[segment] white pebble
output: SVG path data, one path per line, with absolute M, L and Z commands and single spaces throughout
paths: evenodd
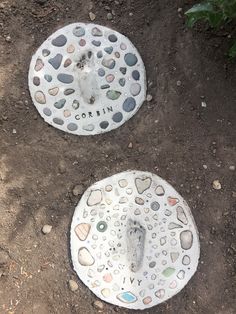
M 91 21 L 94 21 L 96 17 L 96 16 L 93 12 L 89 12 L 89 17 Z
M 69 287 L 72 292 L 74 292 L 78 290 L 78 288 L 79 288 L 77 283 L 73 280 L 69 280 Z
M 73 195 L 76 196 L 83 194 L 83 186 L 81 185 L 76 185 L 73 189 Z
M 234 171 L 235 170 L 235 166 L 234 165 L 230 165 L 229 168 L 229 170 Z
M 50 225 L 44 225 L 42 229 L 42 232 L 45 234 L 47 234 L 51 232 L 52 228 L 52 226 Z
M 146 98 L 146 99 L 149 103 L 152 99 L 153 98 L 152 95 L 148 94 Z
M 221 188 L 221 182 L 220 184 L 219 180 L 214 180 L 212 185 L 215 190 L 220 190 Z
M 209 168 L 207 166 L 207 165 L 204 164 L 203 167 L 205 169 Z

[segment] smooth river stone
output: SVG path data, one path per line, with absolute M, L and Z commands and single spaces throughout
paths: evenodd
M 127 48 L 127 47 L 125 43 L 121 43 L 120 47 L 122 51 L 123 50 L 126 50 Z
M 76 37 L 80 37 L 85 35 L 85 29 L 83 27 L 77 26 L 73 29 L 73 33 Z
M 118 40 L 116 35 L 114 34 L 112 34 L 108 36 L 109 41 L 112 42 L 116 42 Z
M 47 57 L 50 53 L 51 52 L 47 49 L 43 49 L 42 51 L 42 55 L 45 57 Z
M 63 125 L 64 123 L 64 121 L 62 119 L 55 117 L 53 120 L 54 123 L 58 125 Z
M 63 57 L 61 54 L 57 54 L 54 58 L 49 59 L 48 61 L 56 70 L 59 69 L 60 66 L 62 61 Z
M 120 80 L 119 78 L 119 83 L 122 87 L 125 86 L 125 82 L 126 82 L 125 78 L 121 78 Z
M 46 107 L 46 108 L 43 109 L 43 113 L 47 116 L 51 116 L 52 113 L 50 109 Z
M 86 247 L 83 247 L 79 249 L 78 254 L 78 259 L 79 263 L 83 266 L 89 266 L 93 265 L 95 261 L 93 257 L 89 251 Z
M 127 65 L 129 66 L 133 66 L 137 63 L 138 59 L 137 58 L 134 54 L 130 53 L 127 53 L 124 57 L 124 59 Z
M 127 68 L 123 67 L 120 67 L 120 71 L 124 76 L 126 74 Z
M 187 255 L 185 255 L 182 259 L 183 266 L 184 265 L 189 265 L 191 260 L 190 261 L 190 257 Z
M 56 96 L 58 94 L 59 90 L 59 88 L 58 87 L 54 87 L 56 88 L 49 89 L 48 93 L 53 96 Z
M 177 212 L 177 219 L 181 222 L 186 225 L 188 224 L 188 220 L 184 211 L 182 207 L 180 206 L 178 206 L 176 210 Z
M 102 58 L 103 56 L 103 55 L 102 51 L 98 51 L 100 52 L 97 52 L 97 58 Z
M 121 92 L 113 90 L 109 90 L 109 92 L 108 90 L 106 94 L 107 98 L 108 98 L 112 100 L 115 100 L 119 98 L 121 94 Z
M 101 41 L 99 41 L 93 40 L 92 43 L 94 46 L 99 47 L 101 45 Z
M 66 102 L 66 99 L 62 99 L 60 100 L 54 104 L 55 108 L 59 109 L 63 108 Z
M 113 121 L 117 123 L 121 122 L 123 118 L 123 116 L 121 112 L 118 112 L 114 114 L 112 118 Z
M 61 47 L 65 45 L 67 41 L 67 38 L 63 35 L 62 34 L 60 35 L 54 39 L 52 41 L 52 45 L 53 45 L 57 47 Z
M 132 292 L 128 291 L 127 292 L 123 292 L 119 294 L 116 296 L 118 300 L 119 299 L 121 302 L 126 303 L 133 303 L 137 301 L 137 298 Z
M 37 72 L 41 70 L 43 68 L 44 64 L 42 60 L 41 59 L 37 59 L 36 62 L 35 67 L 35 71 L 37 71 Z
M 107 68 L 112 69 L 114 68 L 116 63 L 114 59 L 105 59 L 105 57 L 102 61 L 102 65 Z
M 110 88 L 110 85 L 109 84 L 105 84 L 101 86 L 101 89 L 105 89 Z
M 102 200 L 102 194 L 101 190 L 94 190 L 92 191 L 91 191 L 87 201 L 88 206 L 93 206 L 99 204 Z
M 140 93 L 141 89 L 141 85 L 137 83 L 133 83 L 130 88 L 130 91 L 133 96 L 136 96 Z
M 161 205 L 157 202 L 155 201 L 151 203 L 151 206 L 150 206 L 153 211 L 155 211 L 159 210 L 160 206 Z
M 68 130 L 71 131 L 75 131 L 79 128 L 78 127 L 75 123 L 69 123 L 67 126 Z
M 162 196 L 166 193 L 165 192 L 163 187 L 159 185 L 159 186 L 156 187 L 155 191 L 156 195 L 161 196 Z
M 132 72 L 132 78 L 137 81 L 138 80 L 140 79 L 140 75 L 139 71 L 135 70 Z
M 191 248 L 192 247 L 193 239 L 193 235 L 191 231 L 190 230 L 186 230 L 181 232 L 180 237 L 181 247 L 185 250 L 187 250 Z
M 91 225 L 87 223 L 82 223 L 78 225 L 75 228 L 75 232 L 78 237 L 81 241 L 85 241 L 86 240 L 88 235 L 90 231 Z
M 171 222 L 170 224 L 169 222 L 168 229 L 170 230 L 175 229 L 182 228 L 182 226 L 173 222 Z
M 179 257 L 179 253 L 177 252 L 171 252 L 170 255 L 172 263 L 176 263 L 175 262 L 178 258 Z
M 40 84 L 40 78 L 38 77 L 34 77 L 33 79 L 33 83 L 35 86 L 39 86 Z
M 70 95 L 76 91 L 73 89 L 67 89 L 64 91 L 64 95 L 68 96 L 69 95 Z
M 179 201 L 179 199 L 177 198 L 172 197 L 168 197 L 167 200 L 169 205 L 171 206 L 175 206 Z
M 100 127 L 103 129 L 106 129 L 108 127 L 109 123 L 107 121 L 103 121 L 100 123 Z
M 110 74 L 106 76 L 106 80 L 109 84 L 110 83 L 114 80 L 115 76 L 112 74 Z
M 59 75 L 58 73 L 57 79 L 61 82 L 67 84 L 69 84 L 73 82 L 74 81 L 74 77 L 73 76 L 68 74 L 60 73 Z
M 75 48 L 72 44 L 68 46 L 67 51 L 69 53 L 73 53 L 75 50 Z
M 107 47 L 103 49 L 105 50 L 104 51 L 109 54 L 111 54 L 113 51 L 113 47 Z
M 146 305 L 152 302 L 152 298 L 149 296 L 148 296 L 143 299 L 143 303 Z
M 151 178 L 147 177 L 148 178 L 137 178 L 135 179 L 135 183 L 138 193 L 141 194 L 145 191 L 150 187 L 152 182 Z
M 121 181 L 120 179 L 118 183 L 121 188 L 125 188 L 128 184 L 128 181 L 125 179 L 121 179 Z
M 105 70 L 103 68 L 99 68 L 98 71 L 98 75 L 102 77 L 105 75 Z
M 163 299 L 165 295 L 165 290 L 163 289 L 159 289 L 159 290 L 155 292 L 156 297 L 160 298 L 158 299 Z
M 46 98 L 43 92 L 41 91 L 37 91 L 35 94 L 35 99 L 38 103 L 43 104 L 47 103 L 46 102 Z
M 72 106 L 76 111 L 78 109 L 80 105 L 78 100 L 74 100 L 72 104 Z
M 67 118 L 71 116 L 71 114 L 70 110 L 66 109 L 67 110 L 64 110 L 63 114 L 65 118 Z M 68 129 L 68 126 L 67 127 Z
M 95 26 L 92 30 L 92 35 L 95 36 L 99 36 L 99 37 L 103 35 L 102 31 L 98 28 L 96 27 Z
M 52 76 L 47 74 L 45 74 L 44 77 L 47 82 L 51 82 L 52 80 Z
M 128 112 L 132 111 L 135 107 L 136 106 L 136 102 L 134 98 L 130 97 L 129 97 L 124 101 L 123 106 L 123 110 L 127 112 Z

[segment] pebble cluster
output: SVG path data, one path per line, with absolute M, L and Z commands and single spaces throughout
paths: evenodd
M 120 33 L 99 25 L 76 23 L 67 26 L 61 29 L 48 38 L 41 46 L 33 57 L 31 62 L 29 74 L 29 85 L 32 98 L 36 107 L 46 122 L 64 131 L 76 134 L 87 135 L 105 132 L 118 127 L 135 114 L 145 99 L 146 95 L 146 84 L 145 69 L 141 58 L 137 50 L 127 38 Z
M 74 268 L 81 280 L 100 298 L 110 303 L 129 308 L 142 309 L 161 303 L 174 295 L 184 287 L 195 272 L 197 267 L 199 256 L 199 244 L 198 233 L 190 209 L 180 195 L 166 182 L 159 177 L 150 173 L 135 171 L 131 171 L 118 174 L 98 182 L 89 188 L 84 194 L 75 211 L 71 228 L 71 251 Z

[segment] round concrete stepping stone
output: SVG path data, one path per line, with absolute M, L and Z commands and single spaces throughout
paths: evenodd
M 138 110 L 146 98 L 146 76 L 144 64 L 137 50 L 127 37 L 113 30 L 103 26 L 92 24 L 76 23 L 63 27 L 54 33 L 41 45 L 32 58 L 29 73 L 29 87 L 32 99 L 37 109 L 46 122 L 63 131 L 79 135 L 92 135 L 107 132 L 120 126 L 132 117 Z M 61 99 L 66 99 L 63 104 Z
M 109 303 L 132 309 L 145 309 L 164 302 L 183 289 L 195 272 L 197 268 L 200 252 L 198 233 L 192 214 L 187 204 L 171 185 L 156 175 L 147 172 L 135 171 L 129 171 L 120 173 L 100 181 L 89 187 L 85 192 L 75 210 L 71 227 L 71 254 L 74 268 L 80 278 L 86 286 L 101 299 Z M 106 122 L 102 121 L 101 127 L 107 128 Z

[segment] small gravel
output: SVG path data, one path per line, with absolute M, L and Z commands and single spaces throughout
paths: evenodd
M 43 234 L 47 234 L 51 232 L 52 228 L 52 226 L 50 225 L 44 225 L 42 229 Z
M 70 290 L 73 292 L 77 291 L 78 289 L 79 288 L 77 283 L 73 280 L 69 280 L 69 282 L 68 282 Z

